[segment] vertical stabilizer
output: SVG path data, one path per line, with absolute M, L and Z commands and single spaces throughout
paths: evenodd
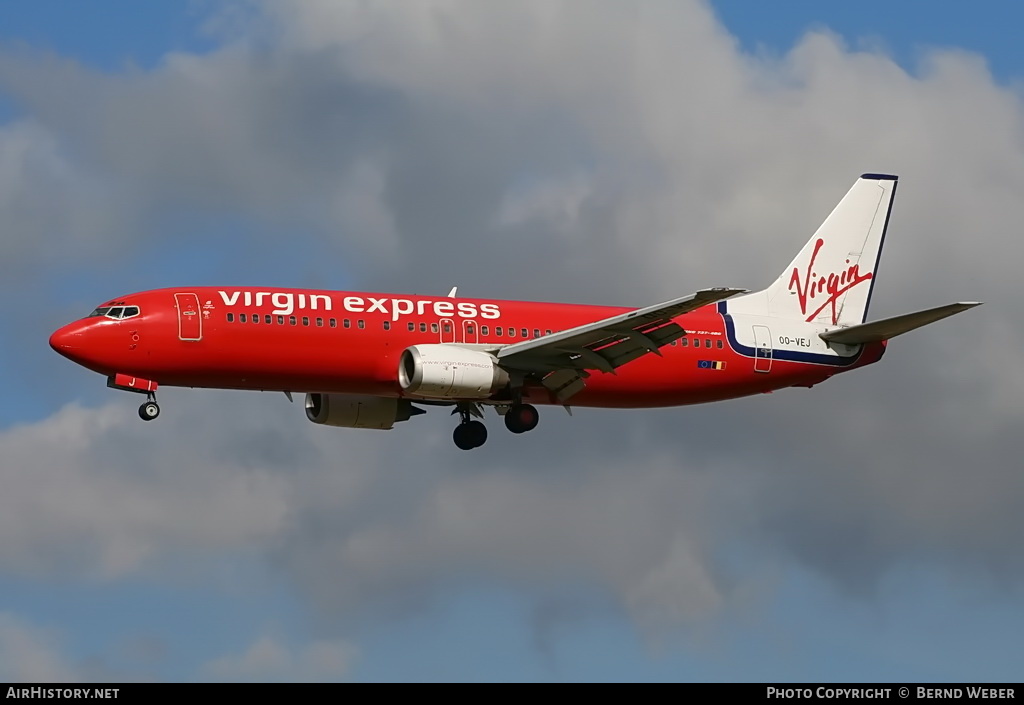
M 730 310 L 805 321 L 829 326 L 861 324 L 865 321 L 897 182 L 897 176 L 878 174 L 863 174 L 778 279 L 764 291 L 735 299 L 729 305 Z

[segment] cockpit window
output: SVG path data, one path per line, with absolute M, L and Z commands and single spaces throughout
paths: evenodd
M 135 306 L 118 306 L 116 307 L 99 307 L 90 313 L 88 317 L 98 317 L 103 316 L 111 319 L 118 320 L 129 318 L 139 315 L 140 311 L 139 307 Z

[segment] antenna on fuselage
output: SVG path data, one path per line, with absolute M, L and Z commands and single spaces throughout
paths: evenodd
M 456 298 L 458 286 L 454 286 L 450 291 L 447 296 L 447 298 Z

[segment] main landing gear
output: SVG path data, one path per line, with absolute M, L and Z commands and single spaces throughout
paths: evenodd
M 469 450 L 483 445 L 487 438 L 487 429 L 482 422 L 474 420 L 461 422 L 455 429 L 453 433 L 453 440 L 458 448 L 464 450 Z
M 534 429 L 539 424 L 539 414 L 536 408 L 529 404 L 518 403 L 520 404 L 513 404 L 507 411 L 504 417 L 505 424 L 509 431 L 516 434 L 524 433 Z
M 477 420 L 472 420 L 472 416 L 482 416 L 478 404 L 468 403 L 458 403 L 454 412 L 460 414 L 460 424 L 454 429 L 453 436 L 454 443 L 459 449 L 468 450 L 482 446 L 487 438 L 487 430 L 483 423 Z
M 474 415 L 481 416 L 479 405 L 468 403 L 459 403 L 454 413 L 460 414 L 460 424 L 454 429 L 453 438 L 455 445 L 461 450 L 469 450 L 482 446 L 485 442 L 488 436 L 486 427 L 481 421 L 472 419 Z M 539 414 L 536 408 L 528 404 L 517 403 L 510 406 L 505 414 L 505 425 L 512 432 L 518 434 L 533 430 L 539 423 Z
M 160 413 L 160 408 L 155 399 L 155 395 L 150 392 L 147 396 L 147 401 L 140 406 L 138 412 L 141 419 L 145 421 L 150 421 L 156 419 Z

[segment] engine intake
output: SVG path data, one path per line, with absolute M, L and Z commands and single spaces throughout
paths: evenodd
M 398 378 L 401 389 L 407 394 L 431 398 L 486 399 L 509 383 L 508 373 L 499 366 L 495 357 L 485 352 L 473 350 L 450 344 L 427 344 L 412 346 L 403 351 L 399 363 Z
M 314 393 L 305 395 L 305 407 L 307 418 L 317 424 L 340 427 L 390 430 L 395 423 L 407 420 L 412 416 L 426 412 L 413 406 L 410 401 L 402 399 L 342 394 L 324 394 Z

